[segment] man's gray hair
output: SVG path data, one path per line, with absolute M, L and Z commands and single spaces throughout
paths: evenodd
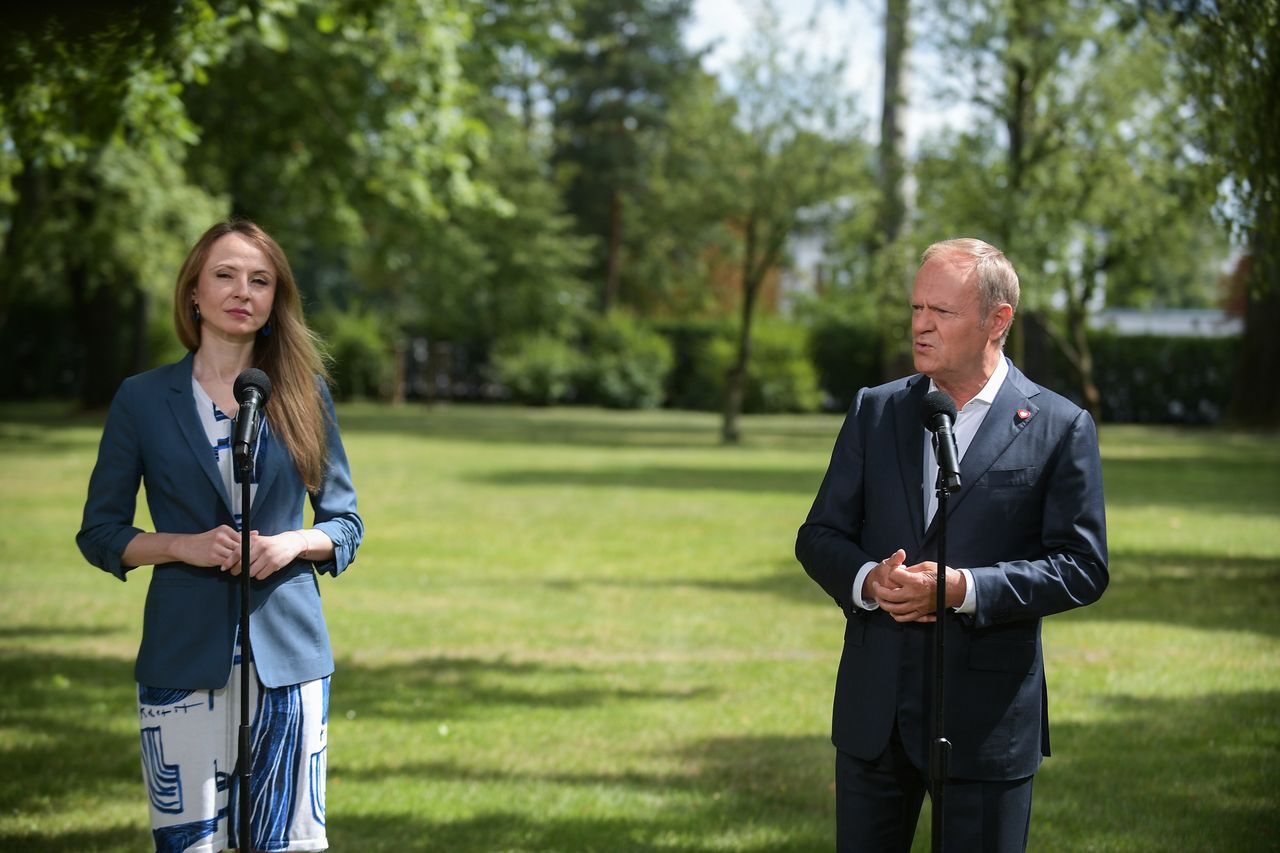
M 1000 250 L 988 243 L 974 238 L 958 238 L 938 242 L 931 245 L 922 253 L 921 266 L 936 258 L 944 258 L 953 262 L 963 270 L 966 277 L 975 271 L 984 327 L 987 318 L 998 305 L 1006 302 L 1016 311 L 1019 302 L 1020 290 L 1018 276 L 1011 263 Z M 1010 325 L 999 342 L 1002 348 L 1008 336 Z

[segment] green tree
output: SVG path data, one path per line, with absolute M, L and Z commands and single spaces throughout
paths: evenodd
M 1209 174 L 1187 146 L 1187 130 L 1176 116 L 1182 94 L 1173 83 L 1171 56 L 1143 28 L 1118 16 L 1115 9 L 1069 0 L 1030 4 L 1024 0 L 995 0 L 962 5 L 944 4 L 944 44 L 955 67 L 965 61 L 975 74 L 966 81 L 978 117 L 972 129 L 940 141 L 924 153 L 918 168 L 922 221 L 935 237 L 976 232 L 1009 253 L 1027 283 L 1024 310 L 1057 314 L 1058 321 L 1046 326 L 1077 374 L 1077 391 L 1097 418 L 1101 399 L 1092 377 L 1092 359 L 1086 333 L 1088 314 L 1107 301 L 1124 303 L 1149 276 L 1130 284 L 1135 269 L 1169 269 L 1173 258 L 1185 271 L 1178 284 L 1213 281 L 1211 266 L 1222 251 L 1206 251 L 1205 240 L 1183 240 L 1188 231 L 1213 231 L 1209 212 L 1213 192 Z
M 150 3 L 83 6 L 53 3 L 23 10 L 8 20 L 0 38 L 0 282 L 0 335 L 16 335 L 14 311 L 39 301 L 69 308 L 81 362 L 78 394 L 86 407 L 105 404 L 124 375 L 147 366 L 149 303 L 167 304 L 173 276 L 189 243 L 225 210 L 225 203 L 188 182 L 182 168 L 186 147 L 195 136 L 178 97 L 182 87 L 219 55 L 223 41 L 218 19 L 207 3 Z
M 735 164 L 718 153 L 739 150 L 743 144 L 742 130 L 737 123 L 738 105 L 712 74 L 700 72 L 672 98 L 665 128 L 642 136 L 647 171 L 639 186 L 627 196 L 626 213 L 629 229 L 623 244 L 622 288 L 626 303 L 647 316 L 672 319 L 716 317 L 723 311 L 719 288 L 726 271 L 739 265 L 741 242 L 729 216 L 739 191 Z
M 230 197 L 234 212 L 252 217 L 269 229 L 304 264 L 348 264 L 351 248 L 364 245 L 379 218 L 411 223 L 423 231 L 435 225 L 453 205 L 497 203 L 498 192 L 471 179 L 476 162 L 485 155 L 488 134 L 482 121 L 469 111 L 471 91 L 463 76 L 459 50 L 472 32 L 459 0 L 273 0 L 230 17 L 228 55 L 209 70 L 205 84 L 184 91 L 185 108 L 199 131 L 199 142 L 190 159 L 192 171 L 201 184 Z
M 739 107 L 733 130 L 714 140 L 706 155 L 721 162 L 732 189 L 726 193 L 728 220 L 738 240 L 740 316 L 736 354 L 727 379 L 722 434 L 725 444 L 740 441 L 739 422 L 752 352 L 752 328 L 763 284 L 784 262 L 789 241 L 805 228 L 824 229 L 841 214 L 837 202 L 871 183 L 868 153 L 855 124 L 856 108 L 839 85 L 843 66 L 817 58 L 812 64 L 784 49 L 786 33 L 775 8 L 765 3 L 760 7 L 754 32 L 733 72 L 729 88 Z
M 554 122 L 556 130 L 555 166 L 566 187 L 566 200 L 583 233 L 599 239 L 600 252 L 593 272 L 601 282 L 600 305 L 605 312 L 619 302 L 627 194 L 636 189 L 645 170 L 645 147 L 639 142 L 642 135 L 664 126 L 671 99 L 690 79 L 698 64 L 683 45 L 680 30 L 689 15 L 690 0 L 573 0 L 573 13 L 564 25 L 568 36 L 554 58 Z
M 447 199 L 442 217 L 425 229 L 414 216 L 386 216 L 370 229 L 369 239 L 357 254 L 356 275 L 402 329 L 483 360 L 505 340 L 542 334 L 575 338 L 588 312 L 590 296 L 584 277 L 595 245 L 592 237 L 578 235 L 550 172 L 551 131 L 544 75 L 557 42 L 552 36 L 568 5 L 561 0 L 516 4 L 474 1 L 464 7 L 476 24 L 471 40 L 459 52 L 463 79 L 470 81 L 465 100 L 467 113 L 486 128 L 483 150 L 477 152 L 470 179 L 477 185 L 498 188 L 502 195 L 479 204 L 466 197 Z
M 1280 341 L 1274 333 L 1275 318 L 1280 315 L 1280 0 L 1251 0 L 1247 2 L 1209 2 L 1205 0 L 1139 0 L 1157 30 L 1170 41 L 1181 60 L 1178 68 L 1200 119 L 1197 142 L 1230 187 L 1222 210 L 1251 256 L 1240 364 L 1227 417 L 1240 424 L 1273 427 L 1280 424 L 1280 400 L 1273 394 L 1259 394 L 1280 371 Z

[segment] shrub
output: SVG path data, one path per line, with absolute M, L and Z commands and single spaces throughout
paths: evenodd
M 1102 395 L 1103 419 L 1112 422 L 1150 423 L 1212 424 L 1220 420 L 1229 402 L 1239 349 L 1239 338 L 1202 338 L 1145 336 L 1121 337 L 1103 332 L 1090 332 L 1090 343 L 1095 364 L 1094 381 Z
M 674 361 L 671 343 L 660 334 L 627 314 L 615 311 L 592 322 L 586 330 L 582 382 L 583 400 L 608 407 L 629 409 L 657 407 L 663 403 L 665 383 Z
M 746 413 L 809 412 L 818 410 L 821 401 L 816 372 L 808 357 L 806 332 L 801 326 L 777 320 L 758 322 L 754 329 L 743 407 Z M 694 408 L 717 410 L 724 406 L 728 372 L 737 355 L 737 330 L 724 326 L 718 334 L 695 351 L 691 382 L 684 398 L 692 401 Z
M 809 330 L 809 352 L 819 376 L 820 387 L 826 396 L 827 408 L 837 411 L 846 411 L 860 388 L 878 385 L 884 373 L 883 363 L 884 333 L 869 314 L 859 315 L 828 313 L 814 317 Z
M 570 344 L 560 338 L 547 333 L 539 333 L 513 339 L 498 346 L 493 355 L 492 364 L 495 378 L 508 390 L 514 400 L 531 405 L 549 405 L 566 400 L 574 390 L 574 381 L 582 369 L 582 358 Z
M 394 374 L 394 352 L 391 344 L 394 334 L 385 320 L 373 311 L 366 310 L 357 303 L 343 309 L 328 307 L 315 317 L 315 327 L 324 339 L 326 350 L 331 359 L 330 370 L 334 385 L 334 395 L 340 399 L 387 397 Z

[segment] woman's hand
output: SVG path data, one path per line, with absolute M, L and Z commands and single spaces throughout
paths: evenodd
M 217 566 L 223 571 L 230 571 L 234 574 L 239 574 L 241 540 L 239 532 L 225 524 L 203 533 L 177 537 L 175 543 L 176 556 L 183 562 L 193 566 Z
M 264 579 L 295 560 L 306 550 L 307 541 L 300 531 L 288 531 L 272 536 L 261 535 L 256 531 L 250 531 L 250 576 L 255 579 Z

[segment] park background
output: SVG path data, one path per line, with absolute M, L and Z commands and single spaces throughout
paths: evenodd
M 1280 72 L 1277 4 L 1168 0 L 910 0 L 690 5 L 680 0 L 356 0 L 156 2 L 48 3 L 2 13 L 0 56 L 0 354 L 9 371 L 0 423 L 0 849 L 133 851 L 147 846 L 130 673 L 149 569 L 118 585 L 83 564 L 72 543 L 105 405 L 123 377 L 180 355 L 171 328 L 173 277 L 189 244 L 211 223 L 232 213 L 255 218 L 284 244 L 331 359 L 340 417 L 370 533 L 353 572 L 322 586 L 340 668 L 333 684 L 330 839 L 339 850 L 824 850 L 832 844 L 828 712 L 842 620 L 790 555 L 844 410 L 856 389 L 908 371 L 906 298 L 917 253 L 932 240 L 963 234 L 990 239 L 1015 261 L 1025 293 L 1009 352 L 1028 373 L 1090 407 L 1101 425 L 1114 581 L 1101 603 L 1045 625 L 1055 752 L 1038 780 L 1033 850 L 1276 850 L 1279 759 L 1280 452 L 1276 449 Z M 707 10 L 734 16 L 732 52 L 705 42 Z

